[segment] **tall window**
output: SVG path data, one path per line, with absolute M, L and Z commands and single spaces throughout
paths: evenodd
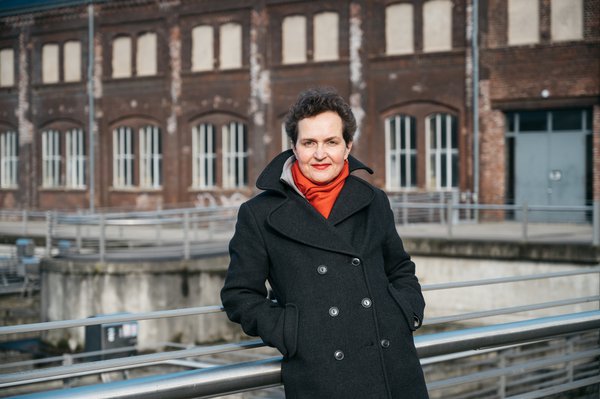
M 192 146 L 193 160 L 192 171 L 193 187 L 198 188 L 211 188 L 215 186 L 216 179 L 215 176 L 216 171 L 215 130 L 215 125 L 203 123 L 193 127 L 192 132 Z
M 413 5 L 408 3 L 391 4 L 386 8 L 385 25 L 386 55 L 391 55 L 412 53 L 414 51 L 413 28 Z
M 235 188 L 247 186 L 247 159 L 248 155 L 247 150 L 247 134 L 246 127 L 243 123 L 237 122 L 232 122 L 227 125 L 223 126 L 222 131 L 223 155 L 223 188 Z
M 136 65 L 136 71 L 138 76 L 149 76 L 156 75 L 157 71 L 157 38 L 156 33 L 148 32 L 138 36 L 137 42 Z
M 134 138 L 132 129 L 130 127 L 122 126 L 113 130 L 113 186 L 117 188 L 123 188 L 132 187 L 134 184 L 134 166 L 135 158 L 133 148 L 134 150 Z
M 424 3 L 423 8 L 423 51 L 427 52 L 444 51 L 452 50 L 452 0 L 429 0 Z
M 16 188 L 18 183 L 17 180 L 18 156 L 18 142 L 17 133 L 13 131 L 8 131 L 0 133 L 0 188 Z
M 160 129 L 156 126 L 151 125 L 140 128 L 140 187 L 151 188 L 160 188 L 162 181 L 162 143 Z
M 67 131 L 65 137 L 65 144 L 66 152 L 65 163 L 66 165 L 65 186 L 72 188 L 85 188 L 85 170 L 86 162 L 84 133 L 82 129 L 72 129 Z
M 212 26 L 198 26 L 192 29 L 192 65 L 191 67 L 192 71 L 205 71 L 213 69 L 214 50 L 213 49 L 213 30 Z
M 42 82 L 46 84 L 50 84 L 59 82 L 59 48 L 58 44 L 50 43 L 42 46 Z
M 14 50 L 10 48 L 5 48 L 0 50 L 0 87 L 10 87 L 14 86 L 15 82 L 14 77 Z
M 314 16 L 314 32 L 313 36 L 314 40 L 314 44 L 313 61 L 326 61 L 337 60 L 339 56 L 338 42 L 339 44 L 338 34 L 339 30 L 338 25 L 338 14 L 334 12 L 322 12 Z
M 440 113 L 429 115 L 426 119 L 427 161 L 427 187 L 434 190 L 440 190 L 451 189 L 458 186 L 458 168 L 459 162 L 457 120 L 456 116 Z
M 539 0 L 508 0 L 508 42 L 510 45 L 531 44 L 539 42 Z
M 56 130 L 47 130 L 42 133 L 42 174 L 43 178 L 42 182 L 42 186 L 48 188 L 61 186 L 61 161 L 62 161 L 60 149 L 60 133 Z
M 240 24 L 236 23 L 227 23 L 220 26 L 219 32 L 220 36 L 220 58 L 219 69 L 229 69 L 240 68 L 242 65 L 242 29 Z
M 416 187 L 416 162 L 417 158 L 416 135 L 416 125 L 414 117 L 399 114 L 386 119 L 385 124 L 386 164 L 386 187 L 391 190 Z
M 132 47 L 131 38 L 127 36 L 121 36 L 114 39 L 112 43 L 112 78 L 126 78 L 132 76 L 132 56 L 131 58 Z
M 73 40 L 65 42 L 63 49 L 63 58 L 64 80 L 66 82 L 76 82 L 81 80 L 81 42 Z
M 304 63 L 307 59 L 306 54 L 307 50 L 306 39 L 306 17 L 297 15 L 285 17 L 282 24 L 282 62 L 285 64 Z
M 552 0 L 551 5 L 551 24 L 552 40 L 556 41 L 577 40 L 581 40 L 583 37 L 583 22 L 584 18 L 583 7 L 583 0 Z

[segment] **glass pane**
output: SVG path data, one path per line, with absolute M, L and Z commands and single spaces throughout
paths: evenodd
M 410 182 L 410 186 L 412 187 L 416 186 L 416 154 L 412 154 L 410 157 L 411 170 L 410 177 L 411 181 Z
M 410 117 L 410 125 L 411 145 L 411 149 L 416 149 L 416 141 L 417 143 L 416 134 L 416 120 L 414 117 Z
M 451 130 L 452 128 L 451 135 L 451 148 L 455 149 L 458 148 L 458 133 L 457 120 L 458 118 L 454 116 L 451 116 Z
M 531 111 L 529 112 L 523 112 L 519 113 L 520 123 L 520 131 L 547 131 L 547 111 Z
M 446 163 L 447 155 L 444 151 L 441 155 L 440 163 L 441 177 L 440 175 L 441 183 L 441 187 L 446 189 L 447 185 L 447 170 Z
M 458 187 L 459 167 L 459 159 L 458 154 L 452 154 L 452 187 Z
M 402 154 L 400 157 L 400 169 L 399 167 L 400 173 L 400 184 L 402 187 L 406 187 L 406 170 L 405 172 L 404 167 L 406 164 L 406 154 Z
M 406 117 L 401 117 L 399 121 L 400 121 L 400 130 L 399 128 L 400 134 L 400 150 L 406 150 L 407 143 L 406 140 Z
M 586 118 L 586 128 L 589 132 L 590 131 L 593 129 L 593 120 L 592 122 L 593 111 L 592 109 L 589 109 L 585 110 L 586 114 L 585 120 Z
M 515 132 L 515 113 L 513 112 L 509 112 L 505 114 L 506 118 L 506 123 L 508 133 L 509 132 Z
M 552 122 L 553 130 L 580 130 L 583 128 L 582 123 L 582 110 L 578 109 L 566 109 L 564 110 L 558 110 L 551 112 L 552 118 Z
M 394 150 L 396 149 L 396 145 L 395 124 L 395 118 L 389 118 L 388 121 L 389 130 L 390 150 Z
M 446 149 L 447 143 L 447 128 L 448 116 L 443 114 L 438 116 L 440 124 L 441 132 L 441 147 L 442 149 Z

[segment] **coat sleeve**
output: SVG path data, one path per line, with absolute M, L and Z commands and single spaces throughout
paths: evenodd
M 285 356 L 290 355 L 286 341 L 285 329 L 293 330 L 295 307 L 291 305 L 294 309 L 287 309 L 267 298 L 267 290 L 265 284 L 269 274 L 269 266 L 270 262 L 265 243 L 257 224 L 255 217 L 247 204 L 243 204 L 240 208 L 234 235 L 229 245 L 230 262 L 224 285 L 221 291 L 221 299 L 227 315 L 231 321 L 239 323 L 246 334 L 253 336 L 260 336 L 267 345 L 275 347 Z M 286 323 L 286 313 L 289 317 Z
M 387 196 L 384 195 L 384 205 L 386 233 L 383 250 L 386 274 L 390 284 L 390 291 L 393 297 L 404 311 L 409 325 L 413 331 L 421 326 L 424 315 L 425 302 L 422 294 L 421 287 L 415 274 L 415 265 L 406 251 L 396 229 L 393 213 Z

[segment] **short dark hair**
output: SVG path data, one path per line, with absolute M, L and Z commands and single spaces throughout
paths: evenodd
M 315 116 L 324 112 L 332 111 L 338 114 L 342 120 L 343 126 L 343 137 L 347 146 L 353 140 L 353 136 L 357 128 L 356 121 L 354 116 L 350 107 L 338 93 L 333 88 L 311 88 L 300 93 L 296 101 L 290 108 L 287 115 L 285 123 L 286 133 L 291 140 L 293 145 L 295 145 L 298 137 L 298 125 L 299 121 L 306 118 Z

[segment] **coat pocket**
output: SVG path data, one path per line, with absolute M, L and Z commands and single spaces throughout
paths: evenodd
M 409 302 L 403 297 L 399 291 L 395 289 L 391 282 L 388 286 L 388 291 L 402 312 L 406 321 L 407 325 L 411 331 L 415 331 L 417 328 L 414 321 L 415 315 Z
M 292 358 L 296 354 L 297 346 L 298 324 L 298 309 L 296 305 L 292 303 L 288 303 L 285 307 L 284 320 L 283 336 L 284 342 L 287 352 L 287 357 Z

